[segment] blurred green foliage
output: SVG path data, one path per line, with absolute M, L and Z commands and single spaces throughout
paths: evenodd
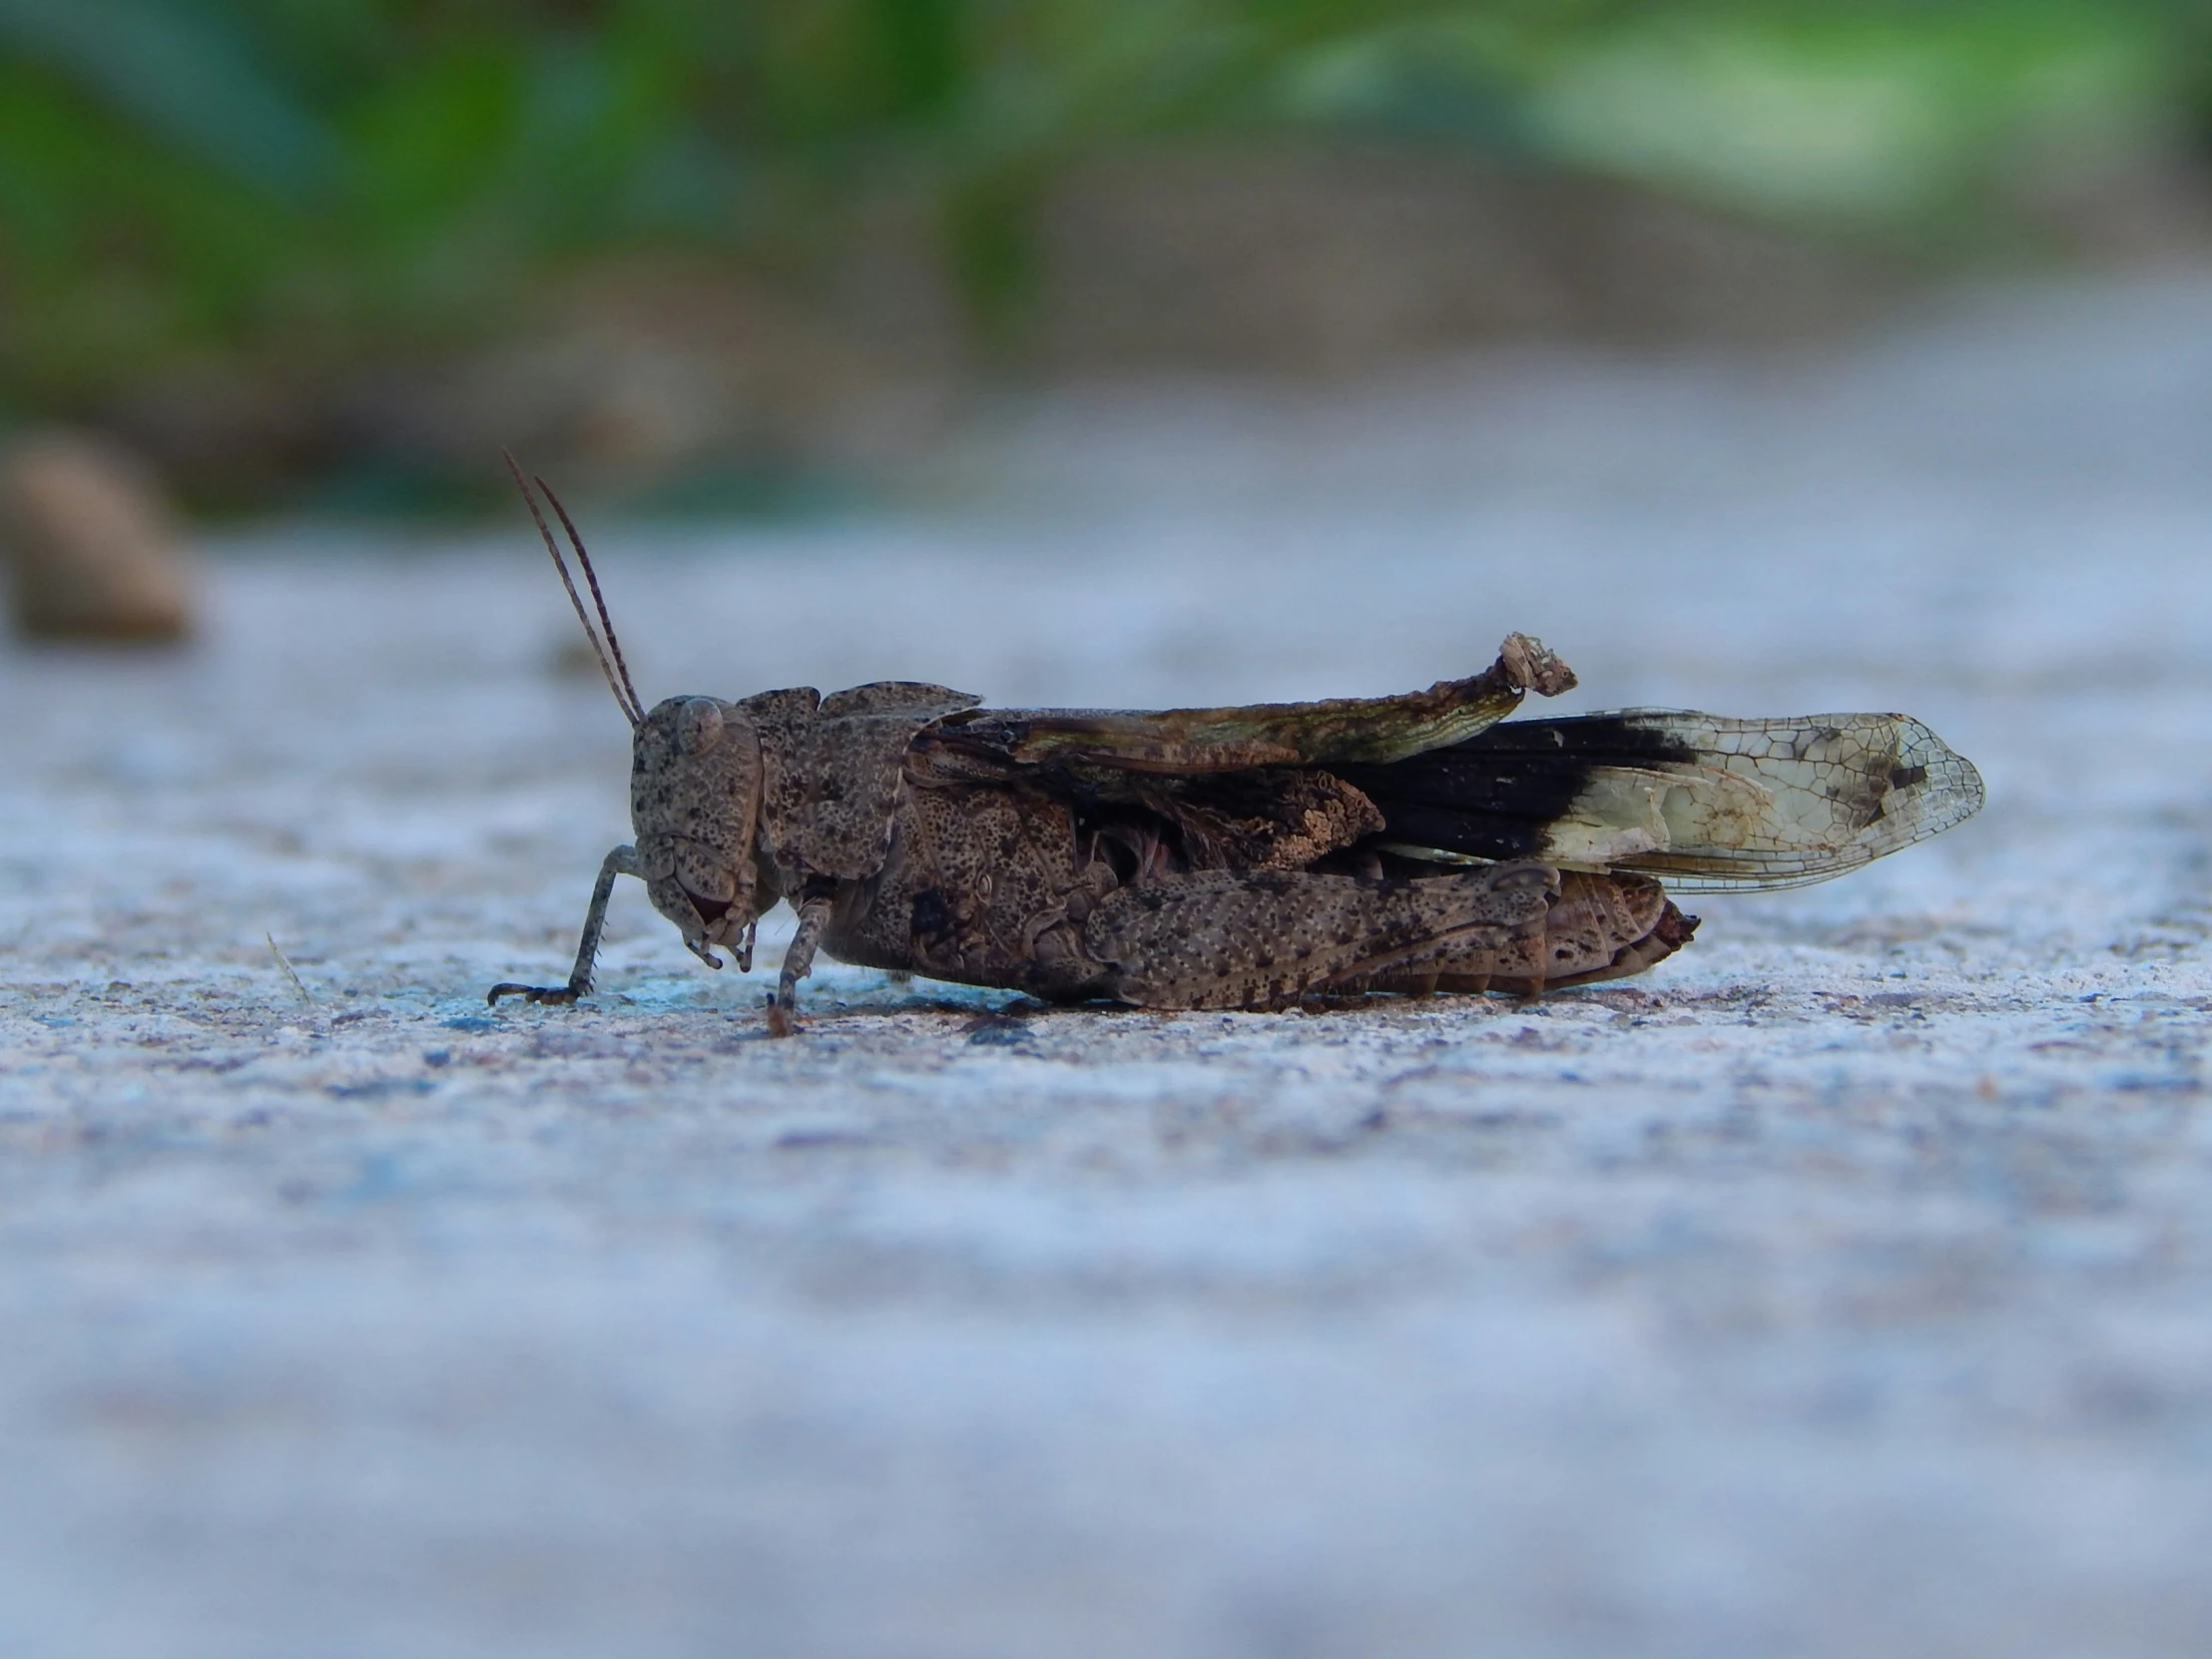
M 1965 223 L 2026 152 L 2129 144 L 2187 123 L 2204 53 L 2200 12 L 2179 0 L 1766 0 L 1759 4 L 1528 0 L 1441 4 L 1400 0 L 0 0 L 0 399 L 21 406 L 83 406 L 165 366 L 241 351 L 309 368 L 495 329 L 544 274 L 612 249 L 708 249 L 796 271 L 833 244 L 854 201 L 888 190 L 921 204 L 976 318 L 1017 313 L 1032 276 L 1028 225 L 1040 193 L 1074 160 L 1115 145 L 1322 129 L 1480 148 L 1529 163 L 1629 176 L 1735 208 L 1878 236 L 1940 236 Z

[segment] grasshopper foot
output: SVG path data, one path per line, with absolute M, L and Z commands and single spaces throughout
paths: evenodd
M 769 1032 L 774 1038 L 788 1038 L 796 1033 L 796 1021 L 792 1010 L 772 991 L 766 998 L 765 1010 Z
M 547 1005 L 572 1005 L 580 998 L 581 990 L 573 985 L 550 987 L 532 986 L 504 981 L 491 987 L 486 998 L 487 1005 L 494 1005 L 502 996 L 517 995 L 531 1003 Z

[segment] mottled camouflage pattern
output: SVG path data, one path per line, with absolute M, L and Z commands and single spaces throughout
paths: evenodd
M 493 989 L 564 1002 L 586 992 L 606 893 L 616 873 L 643 874 L 654 902 L 707 961 L 718 943 L 748 959 L 757 914 L 782 896 L 801 914 L 771 1012 L 781 1030 L 818 945 L 841 960 L 1069 1000 L 1109 999 L 1156 1008 L 1267 1007 L 1315 993 L 1544 987 L 1641 970 L 1688 938 L 1690 927 L 1648 878 L 1560 870 L 1532 860 L 1453 869 L 1359 849 L 1384 829 L 1376 805 L 1327 766 L 1383 763 L 1472 737 L 1512 711 L 1531 688 L 1549 696 L 1574 684 L 1571 673 L 1534 641 L 1512 635 L 1486 673 L 1395 698 L 1167 712 L 976 711 L 976 699 L 941 687 L 885 681 L 825 697 L 803 687 L 727 703 L 699 697 L 664 701 L 638 724 L 632 800 L 637 845 L 609 854 L 569 985 Z
M 860 880 L 877 872 L 887 853 L 902 794 L 904 761 L 915 735 L 947 715 L 976 707 L 981 699 L 933 685 L 884 681 L 822 697 L 812 687 L 761 694 L 739 704 L 763 733 L 760 844 L 777 869 L 785 892 L 799 892 L 810 880 Z

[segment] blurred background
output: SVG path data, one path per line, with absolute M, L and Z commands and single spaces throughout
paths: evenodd
M 118 439 L 195 509 L 442 514 L 494 503 L 502 442 L 581 491 L 641 509 L 778 510 L 882 490 L 993 390 L 1163 371 L 1338 376 L 1506 337 L 1785 342 L 1833 334 L 1928 280 L 1972 271 L 2174 258 L 2205 238 L 2212 107 L 2212 7 L 2195 0 L 1761 0 L 1758 4 L 1516 0 L 0 0 L 0 424 L 65 421 Z
M 777 1654 L 800 1659 L 1284 1659 L 1511 1655 L 2192 1659 L 2212 1651 L 2212 0 L 0 0 L 0 537 L 25 635 L 197 640 L 189 650 L 0 646 L 0 1654 L 199 1659 Z M 1752 714 L 1909 709 L 1982 769 L 1987 811 L 1927 846 L 1802 893 L 1700 898 L 1697 944 L 1646 978 L 1521 1006 L 1470 999 L 1297 1015 L 1002 1014 L 1008 998 L 824 964 L 798 1042 L 755 1041 L 790 919 L 770 920 L 755 973 L 700 970 L 632 881 L 619 884 L 589 1007 L 483 1006 L 486 985 L 565 974 L 594 868 L 625 830 L 629 740 L 498 463 L 507 445 L 572 497 L 646 698 L 913 677 L 1016 705 L 1155 707 L 1392 692 L 1480 669 L 1509 627 L 1539 634 L 1583 675 L 1556 712 L 1647 703 Z

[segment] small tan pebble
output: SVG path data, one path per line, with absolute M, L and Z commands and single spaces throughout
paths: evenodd
M 57 429 L 25 433 L 0 452 L 0 552 L 10 573 L 14 621 L 21 634 L 35 638 L 171 641 L 188 635 L 193 623 L 190 562 L 169 506 L 151 475 L 128 451 L 95 436 Z

